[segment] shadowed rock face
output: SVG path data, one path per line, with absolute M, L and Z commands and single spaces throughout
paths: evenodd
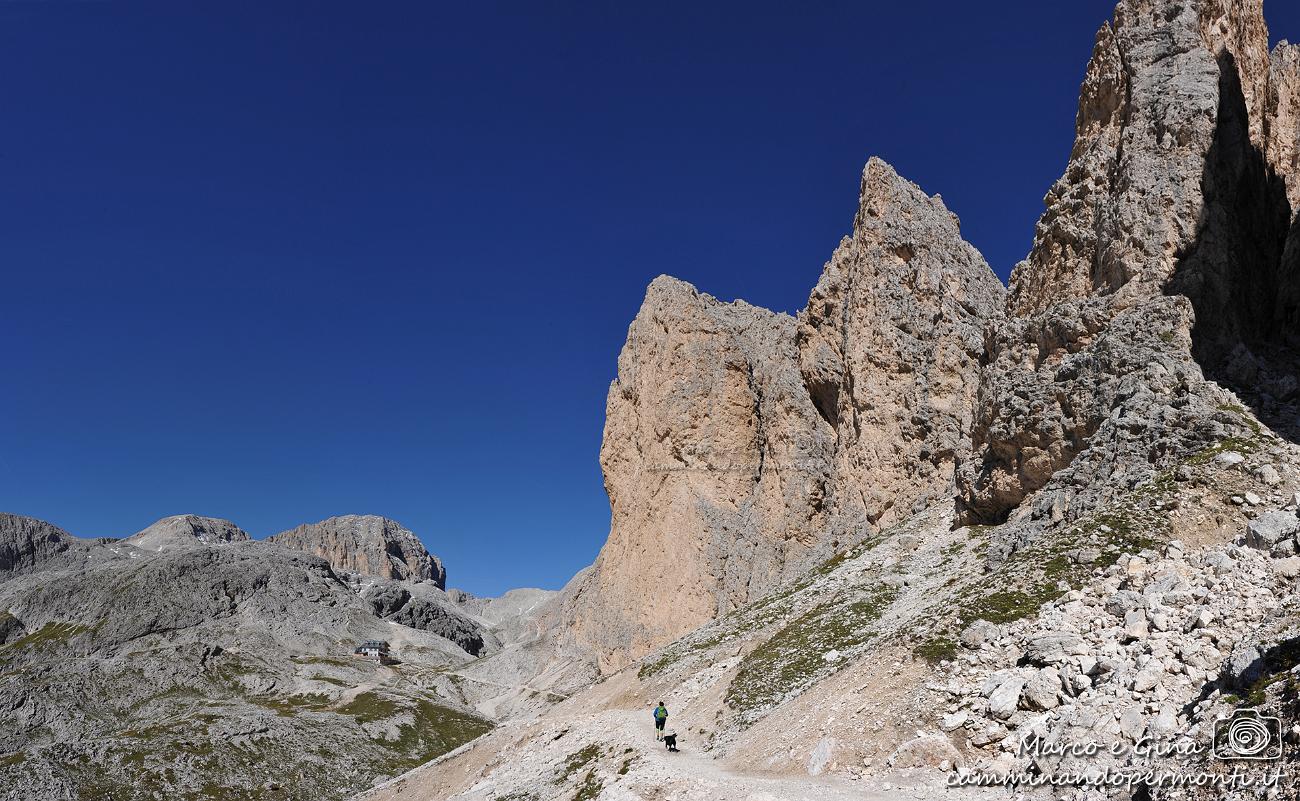
M 365 589 L 361 596 L 367 600 L 376 616 L 412 628 L 434 633 L 454 643 L 471 655 L 478 656 L 483 653 L 485 644 L 482 627 L 455 609 L 452 601 L 443 596 L 437 601 L 427 597 L 412 596 L 411 589 L 419 589 L 408 584 L 398 582 L 392 583 L 378 582 Z
M 565 602 L 570 634 L 595 652 L 603 668 L 612 669 L 730 609 L 751 602 L 836 549 L 951 491 L 954 465 L 966 448 L 984 321 L 1000 312 L 1003 289 L 978 253 L 960 238 L 958 220 L 942 204 L 874 158 L 863 173 L 861 201 L 852 236 L 843 239 L 798 320 L 739 302 L 725 304 L 676 279 L 661 277 L 652 282 L 619 359 L 619 376 L 610 389 L 601 459 L 612 510 L 611 534 L 591 573 L 571 585 Z
M 998 522 L 1012 515 L 1069 519 L 1107 493 L 1152 476 L 1170 457 L 1234 431 L 1218 408 L 1231 400 L 1204 379 L 1256 374 L 1251 348 L 1269 349 L 1284 339 L 1297 282 L 1287 249 L 1295 184 L 1295 55 L 1284 45 L 1271 55 L 1260 2 L 1125 0 L 1099 33 L 1081 93 L 1076 140 L 1067 172 L 1049 191 L 1032 252 L 1012 273 L 1007 320 L 989 328 L 974 433 L 974 458 L 959 470 L 960 499 L 968 522 Z M 1050 485 L 1052 492 L 1021 509 L 1025 497 Z
M 1081 91 L 1074 146 L 1067 171 L 1047 193 L 1032 252 L 1012 273 L 1008 309 L 1015 316 L 1041 312 L 1064 300 L 1119 293 L 1133 301 L 1157 295 L 1200 230 L 1204 199 L 1202 174 L 1220 122 L 1220 57 L 1231 59 L 1242 70 L 1238 90 L 1247 124 L 1241 134 L 1256 148 L 1264 146 L 1269 88 L 1268 38 L 1259 0 L 1241 2 L 1146 0 L 1125 0 L 1116 7 L 1114 20 L 1100 28 Z
M 270 537 L 268 541 L 289 549 L 307 552 L 324 558 L 337 570 L 395 580 L 426 580 L 434 582 L 440 589 L 445 588 L 446 573 L 441 560 L 429 553 L 415 534 L 394 521 L 378 516 L 340 516 L 312 524 L 306 524 Z

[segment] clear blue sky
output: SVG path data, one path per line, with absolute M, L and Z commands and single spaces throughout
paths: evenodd
M 1065 166 L 1077 91 L 1094 36 L 1112 3 L 829 3 L 812 12 L 759 3 L 145 3 L 141 2 L 0 2 L 0 252 L 4 388 L 0 392 L 0 509 L 44 518 L 83 536 L 126 535 L 165 515 L 190 512 L 232 519 L 257 537 L 339 513 L 378 513 L 403 521 L 447 562 L 451 584 L 484 594 L 522 585 L 556 588 L 594 557 L 608 530 L 608 509 L 597 461 L 606 392 L 628 324 L 653 276 L 670 272 L 713 294 L 789 311 L 800 309 L 836 241 L 850 229 L 861 165 L 876 153 L 960 214 L 965 232 L 1003 277 L 1028 248 L 1043 194 Z M 1300 36 L 1300 11 L 1274 0 L 1268 10 L 1274 33 Z

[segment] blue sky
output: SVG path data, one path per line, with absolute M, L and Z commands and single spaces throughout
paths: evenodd
M 1003 277 L 1028 248 L 1044 192 L 1063 169 L 1070 147 L 1077 85 L 1109 3 L 824 3 L 813 11 L 766 3 L 146 3 L 141 2 L 0 2 L 0 262 L 5 389 L 0 394 L 0 509 L 47 519 L 81 536 L 126 535 L 165 515 L 190 512 L 232 519 L 257 537 L 339 513 L 381 513 L 411 526 L 448 565 L 450 583 L 482 594 L 522 585 L 556 588 L 595 557 L 610 522 L 597 459 L 607 385 L 646 284 L 658 273 L 674 274 L 713 294 L 793 312 L 802 306 L 833 246 L 850 229 L 861 167 L 875 153 L 958 212 L 965 233 Z M 1300 36 L 1300 11 L 1273 0 L 1267 10 L 1274 33 Z

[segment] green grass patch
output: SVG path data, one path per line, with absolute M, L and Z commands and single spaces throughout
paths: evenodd
M 914 652 L 918 657 L 923 659 L 930 664 L 936 664 L 942 661 L 955 659 L 957 654 L 957 643 L 949 637 L 943 636 L 937 636 L 926 640 L 914 648 Z
M 69 622 L 51 622 L 34 632 L 28 634 L 6 645 L 0 647 L 0 649 L 15 651 L 37 649 L 47 649 L 60 647 L 79 634 L 91 631 L 91 627 Z
M 354 716 L 358 722 L 376 722 L 400 715 L 410 715 L 411 721 L 400 725 L 398 739 L 377 741 L 395 755 L 391 766 L 400 773 L 409 770 L 480 736 L 491 730 L 492 725 L 483 719 L 422 699 L 403 698 L 401 703 L 394 699 L 382 697 L 372 693 L 363 693 L 339 711 Z
M 355 667 L 357 663 L 344 658 L 338 657 L 304 656 L 292 656 L 291 661 L 301 664 L 317 664 L 328 665 L 338 667 Z
M 857 549 L 853 548 L 848 548 L 836 553 L 816 567 L 811 571 L 814 576 L 821 576 L 828 575 L 851 558 L 855 556 L 859 553 Z
M 26 760 L 27 756 L 25 752 L 20 751 L 14 753 L 0 756 L 0 768 L 17 766 Z
M 578 787 L 577 791 L 573 797 L 573 801 L 594 801 L 599 797 L 603 787 L 603 782 L 596 774 L 593 768 L 586 775 Z
M 1054 584 L 1044 584 L 1027 590 L 998 591 L 970 599 L 962 608 L 968 619 L 980 619 L 997 624 L 1005 624 L 1032 616 L 1046 603 L 1060 597 L 1063 593 Z
M 571 754 L 566 758 L 564 767 L 559 779 L 559 783 L 565 782 L 600 758 L 602 752 L 599 745 L 592 743 L 580 750 Z
M 856 598 L 835 600 L 818 605 L 787 624 L 742 659 L 736 675 L 725 693 L 725 702 L 740 713 L 742 726 L 752 721 L 763 711 L 802 691 L 820 678 L 834 672 L 845 659 L 828 663 L 823 656 L 833 650 L 845 655 L 876 637 L 872 627 L 895 597 L 896 590 L 884 584 L 877 584 L 861 591 Z
M 1299 681 L 1291 671 L 1300 664 L 1300 637 L 1289 639 L 1266 651 L 1263 657 L 1265 666 L 1264 671 L 1256 681 L 1248 688 L 1246 696 L 1239 702 L 1243 706 L 1259 706 L 1267 702 L 1267 689 L 1280 682 L 1285 682 L 1285 695 L 1291 698 L 1296 698 Z
M 373 722 L 390 718 L 400 712 L 402 708 L 397 702 L 392 699 L 373 692 L 363 692 L 338 710 L 340 713 L 352 716 L 360 722 Z
M 1208 463 L 1221 453 L 1232 451 L 1243 453 L 1250 453 L 1256 451 L 1260 444 L 1255 440 L 1235 437 L 1229 437 L 1194 454 L 1187 458 L 1186 462 L 1191 465 L 1200 465 Z
M 1218 405 L 1216 409 L 1237 415 L 1241 422 L 1252 430 L 1252 437 L 1259 437 L 1262 432 L 1262 427 L 1250 412 L 1245 408 L 1237 404 L 1226 403 Z
M 332 700 L 328 695 L 319 693 L 299 694 L 280 697 L 254 696 L 247 698 L 250 702 L 271 710 L 283 717 L 290 717 L 301 711 L 318 711 L 326 709 L 330 706 Z

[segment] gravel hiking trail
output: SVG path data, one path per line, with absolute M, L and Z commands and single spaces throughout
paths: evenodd
M 679 752 L 670 752 L 654 736 L 650 710 L 604 710 L 575 716 L 563 721 L 542 720 L 502 726 L 493 734 L 356 797 L 368 801 L 430 801 L 447 798 L 475 801 L 531 796 L 542 801 L 572 797 L 571 776 L 561 781 L 566 765 L 585 749 L 595 746 L 606 756 L 595 772 L 602 782 L 598 797 L 602 801 L 941 801 L 974 801 L 996 797 L 987 790 L 945 788 L 944 775 L 937 771 L 894 772 L 887 777 L 856 781 L 838 776 L 739 772 L 701 750 L 702 742 L 679 726 Z M 458 786 L 449 787 L 443 776 L 457 772 L 468 778 Z M 496 737 L 510 743 L 497 751 L 486 744 Z M 590 768 L 584 764 L 574 775 L 586 773 Z M 624 762 L 623 773 L 615 768 Z

